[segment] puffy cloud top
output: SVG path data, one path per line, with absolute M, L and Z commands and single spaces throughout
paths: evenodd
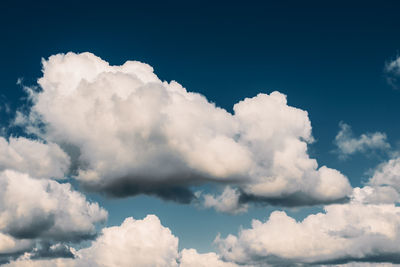
M 111 227 L 103 229 L 102 234 L 89 248 L 78 251 L 77 257 L 79 258 L 79 266 L 105 266 L 109 267 L 148 266 L 177 266 L 178 250 L 178 239 L 173 235 L 169 229 L 161 225 L 160 221 L 157 216 L 149 215 L 142 220 L 136 220 L 132 218 L 128 218 L 119 226 Z
M 274 211 L 266 221 L 253 220 L 251 228 L 241 230 L 237 236 L 229 235 L 225 238 L 217 237 L 216 242 L 223 258 L 237 263 L 251 263 L 256 265 L 271 264 L 332 264 L 352 262 L 379 262 L 400 263 L 399 251 L 400 235 L 400 207 L 396 204 L 400 201 L 399 194 L 400 185 L 399 172 L 400 161 L 398 157 L 384 163 L 378 167 L 366 186 L 359 188 L 354 188 L 350 202 L 343 204 L 328 205 L 324 207 L 324 212 L 309 215 L 302 221 L 297 221 L 282 211 Z
M 89 203 L 82 194 L 72 190 L 70 184 L 60 184 L 54 181 L 45 179 L 33 179 L 29 175 L 9 170 L 0 173 L 0 231 L 16 238 L 25 239 L 41 238 L 41 240 L 70 242 L 88 238 L 96 234 L 95 224 L 106 220 L 107 216 L 107 212 L 101 208 L 97 203 Z
M 28 255 L 10 263 L 8 266 L 46 266 L 59 267 L 63 266 L 76 267 L 89 267 L 93 266 L 100 267 L 128 267 L 132 266 L 143 267 L 177 267 L 179 258 L 178 247 L 178 238 L 173 235 L 169 229 L 161 225 L 160 221 L 156 215 L 149 215 L 141 220 L 136 220 L 130 217 L 125 219 L 123 223 L 119 226 L 104 228 L 101 235 L 87 248 L 82 249 L 75 252 L 75 259 L 30 260 Z M 184 257 L 189 259 L 189 256 Z
M 5 138 L 0 137 L 0 170 L 11 169 L 22 172 L 29 173 L 31 176 L 41 178 L 52 178 L 63 179 L 65 174 L 68 170 L 70 164 L 70 160 L 67 154 L 57 145 L 53 143 L 45 144 L 39 141 L 32 140 L 22 137 L 16 138 L 10 137 L 8 142 Z
M 225 259 L 240 263 L 251 263 L 256 264 L 269 263 L 273 264 L 277 262 L 290 264 L 301 263 L 336 263 L 354 261 L 378 261 L 400 262 L 398 244 L 400 240 L 400 208 L 392 204 L 379 205 L 356 203 L 325 206 L 325 212 L 307 216 L 303 221 L 299 222 L 280 211 L 273 212 L 267 221 L 252 220 L 252 228 L 241 230 L 238 236 L 230 235 L 224 239 L 217 237 L 216 242 L 219 247 L 221 254 Z
M 131 60 L 120 66 L 111 66 L 106 62 L 90 53 L 74 54 L 56 54 L 43 62 L 43 76 L 38 82 L 42 90 L 32 93 L 33 105 L 30 116 L 31 126 L 43 122 L 45 126 L 43 136 L 47 141 L 79 149 L 79 153 L 71 156 L 73 161 L 77 159 L 76 178 L 93 190 L 102 191 L 114 196 L 136 195 L 140 193 L 155 194 L 164 198 L 188 203 L 194 196 L 186 186 L 206 181 L 213 181 L 237 183 L 246 194 L 267 201 L 276 202 L 289 198 L 299 200 L 290 203 L 309 204 L 330 202 L 345 198 L 352 190 L 346 178 L 340 172 L 324 167 L 318 168 L 317 162 L 307 155 L 307 142 L 312 142 L 311 127 L 307 112 L 287 105 L 286 96 L 278 92 L 262 94 L 244 100 L 234 105 L 234 115 L 217 107 L 200 94 L 189 92 L 176 82 L 161 82 L 149 65 Z

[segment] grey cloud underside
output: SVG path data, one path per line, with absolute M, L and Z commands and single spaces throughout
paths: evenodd
M 24 254 L 24 253 L 28 251 L 18 251 L 20 252 L 8 253 L 0 253 L 0 265 L 6 264 L 16 259 L 20 256 Z
M 106 194 L 107 196 L 120 198 L 125 197 L 133 196 L 142 194 L 153 195 L 165 200 L 168 200 L 177 202 L 187 204 L 193 201 L 196 197 L 192 191 L 187 187 L 179 185 L 174 186 L 169 182 L 165 182 L 151 181 L 151 179 L 133 179 L 130 177 L 126 177 L 122 178 L 116 179 L 111 183 L 103 185 L 83 184 L 83 186 L 86 190 L 96 192 L 100 192 Z
M 33 259 L 43 259 L 64 258 L 75 258 L 75 256 L 71 251 L 70 247 L 68 245 L 64 244 L 58 244 L 60 243 L 55 244 L 48 242 L 46 242 L 42 241 L 39 246 L 40 247 L 31 252 L 31 254 L 30 258 Z
M 38 240 L 33 248 L 26 249 L 22 250 L 11 253 L 0 253 L 0 265 L 6 264 L 15 260 L 26 253 L 29 253 L 31 259 L 46 259 L 69 258 L 75 258 L 75 255 L 71 251 L 70 247 L 66 244 L 47 242 L 49 241 Z
M 345 257 L 326 261 L 316 262 L 309 265 L 314 266 L 325 265 L 325 264 L 329 265 L 344 264 L 352 262 L 369 263 L 383 263 L 400 264 L 400 257 L 399 253 L 376 253 L 376 256 L 372 251 L 371 255 L 366 256 L 361 258 L 353 257 Z
M 323 201 L 313 198 L 306 194 L 302 192 L 296 192 L 292 194 L 288 195 L 284 195 L 279 197 L 262 197 L 249 194 L 245 193 L 246 192 L 241 192 L 239 199 L 239 204 L 253 203 L 259 205 L 268 205 L 286 207 L 310 206 L 322 204 L 327 205 L 337 203 L 337 204 L 349 202 L 350 198 L 348 197 L 344 197 L 340 199 L 328 200 Z
M 31 239 L 36 238 L 40 236 L 45 232 L 52 228 L 54 226 L 55 222 L 54 214 L 47 214 L 38 209 L 37 209 L 31 213 L 34 213 L 28 218 L 21 218 L 17 221 L 7 227 L 4 231 L 14 237 L 20 239 Z

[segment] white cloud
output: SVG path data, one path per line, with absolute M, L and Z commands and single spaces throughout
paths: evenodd
M 20 239 L 34 239 L 39 238 L 40 240 L 70 242 L 78 241 L 92 237 L 96 234 L 95 224 L 106 220 L 107 216 L 107 212 L 101 208 L 97 203 L 89 203 L 82 194 L 72 190 L 70 184 L 60 184 L 54 181 L 45 179 L 33 179 L 29 175 L 9 170 L 0 173 L 0 232 L 14 237 Z
M 386 75 L 386 79 L 389 85 L 393 87 L 394 89 L 398 89 L 399 87 L 400 67 L 400 57 L 397 57 L 397 58 L 393 60 L 386 63 L 384 69 L 384 71 Z
M 215 253 L 202 253 L 204 254 L 199 253 L 194 249 L 183 249 L 180 254 L 181 254 L 180 261 L 180 267 L 235 267 L 239 267 L 237 264 L 229 262 L 225 262 L 221 260 L 220 256 Z
M 64 178 L 64 174 L 68 171 L 70 160 L 68 156 L 58 145 L 51 143 L 45 144 L 39 141 L 30 140 L 22 137 L 16 138 L 10 137 L 8 142 L 5 138 L 0 137 L 0 171 L 7 169 L 11 169 L 23 172 L 29 173 L 31 176 L 41 178 L 55 178 L 60 179 Z
M 119 226 L 104 228 L 101 235 L 92 243 L 90 247 L 74 251 L 75 259 L 46 259 L 33 260 L 28 253 L 13 261 L 6 265 L 8 267 L 34 267 L 38 266 L 51 267 L 129 267 L 133 266 L 138 267 L 200 267 L 204 266 L 221 267 L 238 267 L 237 264 L 223 261 L 220 256 L 215 253 L 199 253 L 194 249 L 184 249 L 178 254 L 178 238 L 173 235 L 169 229 L 163 226 L 157 216 L 153 215 L 149 215 L 141 220 L 136 220 L 131 217 L 124 220 L 124 222 Z
M 338 149 L 339 155 L 343 158 L 356 153 L 377 150 L 386 150 L 390 149 L 390 145 L 387 141 L 387 137 L 385 133 L 377 132 L 373 133 L 369 133 L 363 134 L 358 137 L 354 137 L 351 128 L 348 124 L 342 122 L 338 125 L 340 126 L 340 130 L 335 138 L 335 143 Z
M 91 266 L 106 267 L 162 267 L 160 266 L 171 267 L 178 266 L 177 260 L 179 259 L 178 246 L 178 238 L 174 236 L 168 228 L 162 226 L 158 218 L 153 215 L 149 215 L 141 220 L 136 220 L 132 218 L 128 218 L 119 226 L 104 228 L 101 235 L 94 241 L 90 247 L 79 250 L 75 252 L 76 258 L 72 259 L 42 260 L 38 261 L 29 259 L 29 257 L 23 257 L 16 261 L 12 262 L 6 266 L 62 266 L 87 267 Z
M 149 215 L 142 220 L 136 220 L 132 218 L 128 218 L 119 226 L 106 228 L 102 230 L 102 234 L 89 248 L 78 251 L 77 254 L 84 265 L 89 266 L 93 265 L 98 266 L 116 267 L 131 266 L 177 266 L 176 260 L 178 256 L 178 238 L 175 237 L 168 228 L 162 226 L 158 218 L 153 215 Z
M 211 208 L 211 207 L 220 212 L 235 214 L 246 212 L 248 208 L 248 204 L 240 204 L 240 192 L 236 189 L 230 188 L 232 187 L 227 186 L 224 190 L 220 196 L 214 196 L 210 194 L 204 194 L 204 201 L 203 205 L 207 208 Z
M 371 185 L 378 186 L 389 186 L 394 188 L 398 191 L 400 192 L 400 157 L 398 157 L 390 160 L 379 166 L 372 177 L 369 182 Z
M 399 201 L 400 178 L 399 180 L 400 158 L 395 158 L 379 166 L 369 181 L 367 186 L 360 188 L 354 188 L 350 202 L 343 204 L 328 205 L 324 207 L 324 212 L 307 216 L 303 221 L 297 221 L 281 211 L 274 211 L 266 221 L 253 220 L 251 228 L 240 230 L 237 236 L 229 235 L 225 238 L 217 237 L 215 241 L 219 248 L 220 254 L 224 259 L 238 263 L 249 263 L 253 264 L 274 263 L 296 264 L 300 263 L 313 264 L 349 262 L 363 261 L 400 263 L 399 253 L 400 233 L 400 207 L 396 205 Z
M 263 94 L 243 100 L 235 105 L 233 115 L 209 102 L 202 95 L 189 92 L 176 82 L 161 82 L 150 66 L 136 61 L 129 61 L 121 66 L 112 66 L 90 53 L 74 54 L 56 54 L 43 62 L 43 76 L 38 82 L 43 91 L 38 92 L 30 91 L 34 103 L 29 117 L 31 124 L 28 129 L 41 134 L 47 141 L 79 148 L 76 178 L 93 190 L 102 191 L 115 196 L 125 196 L 143 193 L 156 194 L 164 198 L 188 202 L 195 196 L 187 189 L 188 185 L 206 181 L 221 181 L 240 184 L 245 193 L 265 201 L 278 202 L 282 199 L 297 199 L 290 203 L 309 204 L 331 202 L 345 197 L 352 191 L 347 179 L 338 171 L 324 167 L 319 168 L 316 160 L 308 158 L 307 143 L 312 141 L 311 126 L 307 112 L 287 105 L 286 96 L 278 92 Z M 34 127 L 42 121 L 45 125 L 44 130 Z
M 283 262 L 304 263 L 336 262 L 374 259 L 381 261 L 400 260 L 394 256 L 400 253 L 398 245 L 400 241 L 400 208 L 392 204 L 384 204 L 376 205 L 370 204 L 351 203 L 347 204 L 325 206 L 325 212 L 307 216 L 303 221 L 299 222 L 280 211 L 273 212 L 267 221 L 263 222 L 254 219 L 251 228 L 240 231 L 238 236 L 229 235 L 226 239 L 216 238 L 221 254 L 225 259 L 239 263 L 259 263 L 273 261 L 279 259 Z

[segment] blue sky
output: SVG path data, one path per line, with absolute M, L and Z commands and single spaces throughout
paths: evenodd
M 352 187 L 362 187 L 379 169 L 379 165 L 396 158 L 399 145 L 400 127 L 398 121 L 400 92 L 388 83 L 385 66 L 397 59 L 400 46 L 400 22 L 397 17 L 400 4 L 396 1 L 312 1 L 188 2 L 179 1 L 167 2 L 84 2 L 72 1 L 61 3 L 21 1 L 17 3 L 7 1 L 2 4 L 0 18 L 1 39 L 0 46 L 2 69 L 0 73 L 1 121 L 3 137 L 22 136 L 45 142 L 58 142 L 28 132 L 25 125 L 18 127 L 11 125 L 18 110 L 28 115 L 32 107 L 22 86 L 36 87 L 38 78 L 43 77 L 41 60 L 57 54 L 90 52 L 111 65 L 121 65 L 129 59 L 150 64 L 161 81 L 176 81 L 189 91 L 200 93 L 217 106 L 233 114 L 233 105 L 244 99 L 279 91 L 287 96 L 288 105 L 307 111 L 315 141 L 308 144 L 308 155 L 317 160 L 319 166 L 325 165 L 339 171 L 347 177 Z M 251 204 L 247 212 L 234 215 L 203 207 L 201 202 L 182 204 L 143 194 L 119 198 L 106 197 L 102 192 L 89 192 L 69 174 L 68 181 L 88 199 L 99 203 L 109 214 L 105 226 L 120 225 L 129 215 L 141 220 L 149 214 L 155 214 L 164 226 L 179 238 L 179 249 L 193 248 L 202 253 L 213 251 L 221 254 L 222 259 L 242 264 L 244 262 L 220 251 L 212 243 L 218 233 L 223 237 L 237 233 L 240 227 L 251 228 L 252 218 L 265 222 L 274 210 L 285 210 L 290 217 L 301 220 L 310 214 L 322 211 L 323 201 L 311 206 L 290 208 L 262 203 Z M 334 140 L 340 130 L 340 121 L 352 128 L 354 140 L 360 140 L 363 133 L 368 138 L 377 133 L 384 134 L 383 143 L 358 145 L 359 151 L 341 158 Z M 225 185 L 211 181 L 190 186 L 195 191 L 202 190 L 204 194 L 221 192 Z M 319 262 L 302 259 L 298 262 Z M 16 83 L 19 78 L 23 85 Z

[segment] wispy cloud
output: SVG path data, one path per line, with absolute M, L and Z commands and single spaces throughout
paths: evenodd
M 358 153 L 362 153 L 367 152 L 378 150 L 385 151 L 389 150 L 391 147 L 387 141 L 387 137 L 385 133 L 378 132 L 361 134 L 359 137 L 355 137 L 350 126 L 343 122 L 339 123 L 340 130 L 336 136 L 334 142 L 337 147 L 337 151 L 340 158 L 344 159 L 351 155 Z
M 384 72 L 386 79 L 387 83 L 395 89 L 399 89 L 400 83 L 399 84 L 400 80 L 400 57 L 397 57 L 397 58 L 386 63 L 384 68 Z

